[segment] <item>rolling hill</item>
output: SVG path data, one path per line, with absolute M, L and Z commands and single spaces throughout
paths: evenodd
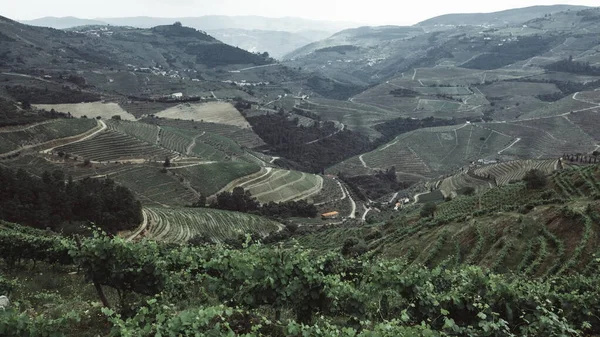
M 54 68 L 70 69 L 75 65 L 80 69 L 87 69 L 111 67 L 125 70 L 129 67 L 146 68 L 158 67 L 168 70 L 179 70 L 188 69 L 205 70 L 218 66 L 243 65 L 262 65 L 270 63 L 269 59 L 225 44 L 203 32 L 179 25 L 158 26 L 146 29 L 138 29 L 121 27 L 87 26 L 70 31 L 64 31 L 48 28 L 29 26 L 1 17 L 0 35 L 4 41 L 0 49 L 2 67 L 32 68 L 36 67 L 47 68 L 49 64 Z
M 518 8 L 502 11 L 490 13 L 449 14 L 428 19 L 417 24 L 419 26 L 431 27 L 432 26 L 455 26 L 466 25 L 492 27 L 523 24 L 527 21 L 541 17 L 543 17 L 566 11 L 577 11 L 589 8 L 584 6 L 562 5 L 553 5 L 549 6 L 535 6 L 522 8 Z
M 90 25 L 97 26 L 103 25 L 122 26 L 141 28 L 151 28 L 156 26 L 172 24 L 177 21 L 186 26 L 205 31 L 226 43 L 253 52 L 268 52 L 273 58 L 279 58 L 288 53 L 307 44 L 323 39 L 343 29 L 359 26 L 359 24 L 348 22 L 315 21 L 291 17 L 287 18 L 273 18 L 253 16 L 216 16 L 169 18 L 147 17 L 104 18 L 90 19 L 83 19 L 72 17 L 46 17 L 33 20 L 21 21 L 25 24 L 36 26 L 64 29 Z

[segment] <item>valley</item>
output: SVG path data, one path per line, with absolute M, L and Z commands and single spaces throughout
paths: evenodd
M 600 224 L 600 8 L 560 5 L 515 9 L 487 15 L 449 14 L 408 26 L 358 26 L 347 23 L 327 24 L 309 33 L 314 21 L 243 18 L 222 28 L 223 17 L 182 18 L 175 23 L 158 18 L 83 19 L 45 18 L 26 24 L 0 17 L 0 262 L 0 295 L 9 294 L 19 305 L 0 311 L 0 334 L 36 336 L 185 336 L 197 334 L 265 336 L 453 336 L 594 336 L 600 334 L 598 291 Z M 48 281 L 33 280 L 25 270 L 49 276 Z

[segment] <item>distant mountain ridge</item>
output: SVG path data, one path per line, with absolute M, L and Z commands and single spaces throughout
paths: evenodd
M 274 61 L 262 55 L 254 54 L 238 48 L 225 44 L 204 32 L 177 24 L 158 26 L 148 29 L 108 26 L 84 26 L 75 30 L 63 30 L 25 25 L 0 16 L 0 39 L 4 42 L 0 43 L 0 67 L 26 68 L 85 69 L 104 67 L 123 69 L 130 67 L 144 68 L 159 67 L 166 70 L 183 70 L 188 69 L 212 71 L 216 67 L 225 67 L 233 65 L 264 65 Z
M 154 17 L 147 17 L 143 16 L 137 17 L 105 18 L 83 19 L 72 17 L 46 17 L 33 20 L 24 20 L 20 22 L 30 25 L 50 27 L 59 29 L 76 27 L 80 25 L 97 24 L 107 24 L 121 26 L 128 26 L 140 28 L 149 28 L 160 25 L 172 24 L 174 22 L 181 22 L 183 25 L 202 30 L 234 29 L 257 30 L 267 30 L 293 32 L 310 31 L 315 30 L 335 32 L 345 29 L 359 26 L 362 24 L 349 22 L 339 22 L 312 20 L 293 17 L 274 18 L 257 16 L 232 16 L 206 15 L 208 16 L 190 17 L 176 17 L 172 18 Z
M 124 26 L 140 28 L 150 28 L 162 25 L 169 25 L 179 21 L 185 26 L 205 31 L 215 36 L 220 40 L 228 44 L 253 52 L 269 52 L 272 57 L 280 58 L 290 52 L 303 46 L 325 38 L 337 32 L 345 29 L 359 26 L 360 24 L 348 22 L 335 22 L 311 20 L 293 17 L 275 18 L 256 16 L 213 16 L 168 18 L 152 17 L 133 17 L 84 19 L 73 17 L 46 17 L 33 20 L 26 20 L 21 22 L 29 25 L 63 29 L 89 25 L 101 25 Z
M 415 26 L 431 26 L 442 25 L 455 26 L 459 25 L 490 26 L 510 25 L 522 23 L 543 16 L 571 10 L 576 11 L 591 8 L 586 6 L 564 5 L 552 5 L 550 6 L 535 6 L 511 9 L 507 10 L 489 13 L 464 13 L 448 14 L 439 16 L 420 22 Z

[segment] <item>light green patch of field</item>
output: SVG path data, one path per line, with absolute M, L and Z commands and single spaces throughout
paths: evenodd
M 273 221 L 265 218 L 249 214 L 202 208 L 171 208 L 149 207 L 143 209 L 148 218 L 148 238 L 159 241 L 167 242 L 184 243 L 198 234 L 209 238 L 214 241 L 219 242 L 246 234 L 257 234 L 264 236 L 279 229 L 280 225 Z
M 35 105 L 36 108 L 50 111 L 52 109 L 59 112 L 68 113 L 75 117 L 87 116 L 89 118 L 95 118 L 99 117 L 103 119 L 109 119 L 114 116 L 119 116 L 124 120 L 136 120 L 135 116 L 125 111 L 118 103 L 110 103 L 95 102 L 91 103 L 60 104 L 41 104 Z
M 187 120 L 200 121 L 225 124 L 237 126 L 244 128 L 250 128 L 249 124 L 236 108 L 235 109 L 231 103 L 223 102 L 209 102 L 207 103 L 186 103 L 178 105 L 155 114 L 158 117 L 163 118 Z

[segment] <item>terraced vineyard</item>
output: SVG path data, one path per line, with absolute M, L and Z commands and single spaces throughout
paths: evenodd
M 277 169 L 271 169 L 261 176 L 255 178 L 244 182 L 239 182 L 238 186 L 250 191 L 255 198 L 262 203 L 267 203 L 272 201 L 279 202 L 305 199 L 318 194 L 321 190 L 323 185 L 323 178 L 319 176 L 302 172 Z
M 327 172 L 333 174 L 341 171 L 350 175 L 357 175 L 366 173 L 374 169 L 385 170 L 395 166 L 397 171 L 431 177 L 437 175 L 455 171 L 465 165 L 482 158 L 495 157 L 497 153 L 508 146 L 515 139 L 510 136 L 475 124 L 464 124 L 459 126 L 451 126 L 421 129 L 400 135 L 393 141 L 371 152 L 352 158 L 330 168 Z
M 600 141 L 600 134 L 597 129 L 597 125 L 600 125 L 600 109 L 591 110 L 583 111 L 571 114 L 565 117 L 570 121 L 574 123 L 582 130 L 589 135 L 594 138 L 595 141 Z
M 148 217 L 148 236 L 150 239 L 167 242 L 185 243 L 196 235 L 202 235 L 210 238 L 214 241 L 219 242 L 229 238 L 237 238 L 239 235 L 257 233 L 264 236 L 279 229 L 279 225 L 275 222 L 261 217 L 248 214 L 201 208 L 171 208 L 149 207 L 144 210 Z
M 180 168 L 173 167 L 169 171 L 189 182 L 192 188 L 205 196 L 213 195 L 233 181 L 237 179 L 254 173 L 260 171 L 260 166 L 241 161 L 237 162 L 221 162 L 187 166 Z
M 584 166 L 567 168 L 554 174 L 552 180 L 555 186 L 555 188 L 563 197 L 570 198 L 579 198 L 585 196 L 600 196 L 600 165 L 586 165 Z
M 237 142 L 240 146 L 245 146 L 249 148 L 253 148 L 265 145 L 264 141 L 249 128 L 243 128 L 233 125 L 221 124 L 205 122 L 163 119 L 158 120 L 156 119 L 147 118 L 142 120 L 144 123 L 155 124 L 166 127 L 170 127 L 182 130 L 193 130 L 195 134 L 207 133 L 212 134 L 219 135 Z
M 330 227 L 301 237 L 297 240 L 305 247 L 313 249 L 339 249 L 348 238 L 363 240 L 370 249 L 384 256 L 402 256 L 412 262 L 429 266 L 446 265 L 478 265 L 499 273 L 519 271 L 531 277 L 540 277 L 589 270 L 598 264 L 595 255 L 599 253 L 600 235 L 600 204 L 592 201 L 589 207 L 580 207 L 576 205 L 557 206 L 540 206 L 528 214 L 507 213 L 478 216 L 472 218 L 461 217 L 438 224 L 440 220 L 429 220 L 411 221 L 401 217 L 397 226 Z M 478 202 L 471 198 L 472 204 Z M 442 218 L 442 214 L 435 217 Z
M 466 187 L 471 187 L 475 189 L 475 193 L 479 193 L 484 191 L 494 186 L 490 182 L 482 179 L 478 179 L 473 177 L 466 172 L 462 172 L 451 176 L 442 180 L 439 187 L 445 197 L 449 196 Z
M 0 129 L 0 153 L 6 153 L 20 148 L 26 146 L 34 145 L 61 138 L 64 138 L 78 135 L 90 130 L 97 126 L 96 120 L 84 119 L 57 119 L 50 121 L 17 128 L 9 128 L 4 130 Z
M 122 185 L 132 190 L 140 201 L 145 205 L 158 206 L 178 206 L 182 207 L 193 203 L 197 200 L 199 195 L 192 189 L 183 185 L 176 176 L 168 173 L 161 173 L 159 167 L 146 166 L 140 165 L 131 165 L 128 169 L 120 170 L 116 173 L 109 176 Z
M 512 181 L 521 180 L 529 170 L 536 169 L 548 174 L 549 174 L 560 168 L 559 167 L 558 159 L 550 159 L 546 160 L 522 160 L 506 162 L 484 166 L 476 169 L 474 171 L 476 175 L 485 177 L 488 176 L 495 178 L 498 185 L 505 185 Z
M 61 151 L 94 161 L 100 162 L 111 161 L 124 161 L 137 159 L 163 161 L 166 156 L 173 156 L 171 152 L 163 148 L 140 141 L 130 136 L 114 131 L 105 131 L 89 139 L 60 147 L 53 150 L 56 152 Z
M 159 136 L 159 129 L 155 126 L 147 124 L 137 122 L 121 120 L 115 120 L 111 119 L 105 121 L 106 124 L 109 130 L 113 130 L 119 132 L 132 136 L 140 140 L 154 145 L 157 141 Z

